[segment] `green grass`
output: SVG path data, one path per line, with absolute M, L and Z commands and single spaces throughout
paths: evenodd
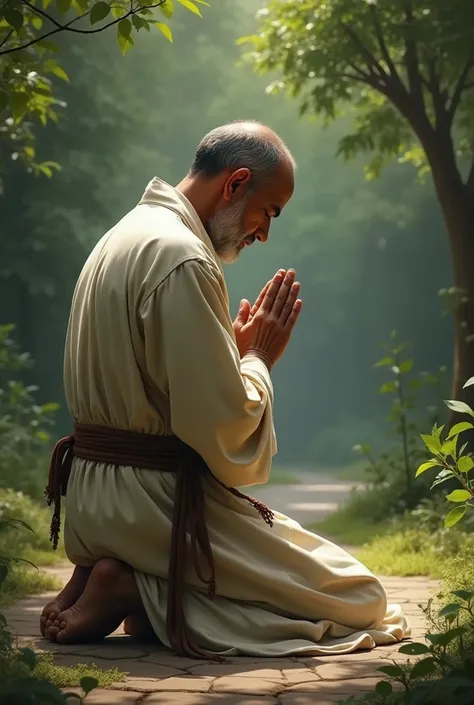
M 89 677 L 97 680 L 99 688 L 107 688 L 113 684 L 124 680 L 127 674 L 116 667 L 104 670 L 93 664 L 87 664 L 79 663 L 72 666 L 59 665 L 55 663 L 53 654 L 47 653 L 36 654 L 36 664 L 32 671 L 18 658 L 18 652 L 14 650 L 9 652 L 3 652 L 0 656 L 0 683 L 5 684 L 10 681 L 31 676 L 49 681 L 59 688 L 68 688 L 79 687 L 82 678 Z
M 365 518 L 363 514 L 355 512 L 350 504 L 320 521 L 309 525 L 306 528 L 335 542 L 355 547 L 359 547 L 376 538 L 385 534 L 389 531 L 390 527 L 389 522 L 373 522 Z
M 23 566 L 20 564 L 13 567 L 1 587 L 0 594 L 0 607 L 12 604 L 30 595 L 39 594 L 46 592 L 58 590 L 62 587 L 60 582 L 55 577 L 41 572 L 31 567 Z
M 95 678 L 98 682 L 98 688 L 107 688 L 113 684 L 124 680 L 127 674 L 121 671 L 117 668 L 103 670 L 94 664 L 83 664 L 79 663 L 73 666 L 62 666 L 54 663 L 54 658 L 52 654 L 39 654 L 37 664 L 34 670 L 34 676 L 45 679 L 53 683 L 59 688 L 74 687 L 78 687 L 82 678 L 87 677 Z
M 379 575 L 408 577 L 409 576 L 428 576 L 434 578 L 441 578 L 447 555 L 433 550 L 430 533 L 426 530 L 406 529 L 378 537 L 354 552 L 356 557 L 373 572 Z
M 64 561 L 65 555 L 62 546 L 57 551 L 53 551 L 49 539 L 51 513 L 49 509 L 22 493 L 0 488 L 0 558 L 8 558 L 11 568 L 0 592 L 0 605 L 10 604 L 28 595 L 55 590 L 60 587 L 57 580 L 51 576 L 41 572 L 30 566 L 16 560 L 23 559 L 37 566 L 51 565 Z M 11 519 L 15 523 L 8 523 Z M 17 522 L 24 522 L 25 526 Z

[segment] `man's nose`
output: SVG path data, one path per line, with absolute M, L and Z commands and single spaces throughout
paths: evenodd
M 259 228 L 259 229 L 256 234 L 256 238 L 259 242 L 263 243 L 267 242 L 269 234 L 269 228 L 268 226 L 263 228 Z

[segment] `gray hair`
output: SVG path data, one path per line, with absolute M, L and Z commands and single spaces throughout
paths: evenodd
M 197 149 L 190 171 L 191 176 L 199 174 L 211 178 L 225 171 L 234 171 L 243 167 L 249 168 L 252 173 L 252 182 L 254 187 L 271 179 L 276 169 L 286 158 L 295 170 L 295 161 L 285 143 L 275 134 L 274 139 L 255 130 L 246 129 L 250 125 L 262 125 L 255 121 L 238 121 L 214 129 L 202 139 Z

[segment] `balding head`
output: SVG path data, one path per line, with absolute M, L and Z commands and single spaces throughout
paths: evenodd
M 295 163 L 293 157 L 281 138 L 267 126 L 253 121 L 239 121 L 216 128 L 204 137 L 198 147 L 190 172 L 177 187 L 188 199 L 195 209 L 208 233 L 217 254 L 226 262 L 234 261 L 245 246 L 251 245 L 254 241 L 267 242 L 271 221 L 278 216 L 293 194 Z
M 234 172 L 241 168 L 248 168 L 252 175 L 250 186 L 253 190 L 272 179 L 278 167 L 284 167 L 294 173 L 295 167 L 295 162 L 288 148 L 280 137 L 268 127 L 256 121 L 236 121 L 216 128 L 207 134 L 200 142 L 190 171 L 191 176 L 201 176 L 212 178 L 224 172 Z

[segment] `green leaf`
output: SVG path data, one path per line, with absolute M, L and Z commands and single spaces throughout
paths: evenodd
M 447 605 L 440 610 L 439 610 L 438 614 L 440 618 L 446 617 L 452 615 L 457 615 L 460 611 L 462 606 L 458 603 L 452 603 Z
M 432 454 L 438 454 L 441 448 L 441 443 L 440 439 L 433 434 L 421 434 L 421 437 L 425 445 Z
M 435 634 L 426 634 L 426 639 L 430 641 L 434 645 L 443 647 L 448 645 L 453 640 L 466 634 L 468 630 L 464 627 L 457 627 L 453 629 L 443 633 Z
M 107 2 L 99 1 L 92 6 L 89 17 L 91 26 L 103 20 L 109 15 L 110 11 L 110 6 Z
M 3 12 L 3 16 L 7 23 L 18 33 L 23 27 L 24 19 L 22 12 L 16 9 L 7 9 Z
M 199 9 L 195 3 L 190 0 L 177 0 L 180 4 L 192 12 L 200 17 L 202 17 L 201 13 Z
M 132 23 L 137 32 L 138 31 L 143 28 L 145 28 L 148 32 L 149 30 L 149 22 L 143 18 L 137 15 L 133 15 L 132 18 Z
M 470 386 L 474 385 L 474 377 L 472 377 L 467 380 L 467 382 L 463 385 L 463 389 L 464 389 Z
M 53 64 L 55 65 L 51 67 L 51 73 L 58 77 L 67 82 L 69 82 L 69 78 L 67 74 L 64 69 L 60 66 L 56 64 Z
M 97 679 L 92 677 L 83 677 L 80 681 L 80 686 L 85 693 L 86 695 L 98 687 L 99 684 Z
M 387 381 L 381 386 L 380 391 L 381 394 L 390 393 L 392 393 L 396 391 L 398 387 L 398 385 L 397 381 Z
M 400 375 L 401 374 L 405 374 L 409 372 L 410 372 L 413 367 L 413 360 L 406 360 L 402 362 L 401 362 L 399 366 Z
M 384 666 L 377 669 L 378 672 L 381 672 L 390 677 L 397 678 L 404 675 L 404 673 L 401 667 L 397 665 L 387 665 L 389 666 Z
M 391 695 L 393 691 L 393 687 L 392 686 L 389 682 L 385 681 L 381 681 L 376 684 L 375 689 L 376 693 L 381 696 L 383 697 L 387 697 Z
M 30 670 L 33 671 L 36 665 L 37 661 L 36 654 L 32 649 L 28 648 L 20 648 L 19 651 L 21 655 L 20 660 L 27 665 Z
M 448 408 L 455 412 L 460 413 L 466 413 L 474 417 L 474 412 L 468 404 L 464 402 L 455 400 L 446 400 L 445 403 Z
M 132 47 L 134 43 L 132 37 L 124 37 L 118 33 L 117 34 L 117 40 L 123 56 L 125 56 L 127 53 Z
M 452 592 L 453 595 L 466 602 L 468 602 L 474 599 L 474 593 L 473 591 L 461 590 L 456 590 Z
M 4 564 L 0 564 L 0 588 L 1 586 L 5 580 L 8 574 L 8 565 Z
M 414 665 L 410 673 L 410 679 L 413 680 L 423 678 L 436 672 L 437 668 L 435 659 L 432 657 L 425 659 L 418 662 Z
M 445 519 L 444 524 L 446 528 L 450 528 L 459 522 L 464 516 L 468 508 L 465 506 L 461 507 L 456 507 L 449 512 Z
M 174 11 L 174 7 L 173 0 L 165 0 L 165 2 L 159 6 L 160 10 L 167 19 L 172 19 Z
M 417 477 L 426 471 L 434 467 L 439 467 L 439 462 L 438 462 L 434 460 L 430 460 L 420 465 L 417 470 L 416 473 L 415 477 Z
M 441 445 L 440 453 L 445 457 L 452 456 L 454 459 L 456 456 L 456 448 L 457 444 L 458 436 L 453 437 L 448 439 Z
M 129 19 L 125 18 L 121 20 L 120 20 L 117 27 L 119 35 L 125 39 L 129 39 L 131 34 L 132 29 L 132 25 Z
M 410 655 L 422 655 L 430 652 L 429 648 L 426 644 L 420 643 L 415 642 L 415 643 L 406 644 L 400 647 L 399 652 L 403 654 Z
M 39 40 L 35 43 L 35 47 L 39 47 L 49 52 L 56 53 L 60 52 L 59 51 L 59 47 L 57 43 L 47 39 L 41 39 L 43 40 Z
M 56 5 L 58 10 L 63 14 L 67 13 L 70 9 L 71 8 L 72 0 L 56 0 Z
M 381 359 L 376 363 L 375 362 L 375 367 L 391 366 L 393 365 L 395 361 L 393 357 L 385 357 Z M 245 38 L 241 39 L 249 41 L 253 38 L 251 37 L 243 37 Z
M 57 411 L 60 407 L 60 404 L 54 402 L 50 402 L 50 403 L 43 404 L 41 407 L 41 411 L 44 413 L 49 413 Z
M 10 95 L 10 104 L 14 120 L 18 123 L 22 120 L 27 111 L 29 101 L 29 97 L 28 93 L 24 92 L 12 92 Z
M 450 430 L 446 438 L 450 438 L 454 436 L 458 435 L 463 432 L 474 428 L 474 425 L 469 422 L 460 422 L 456 424 L 455 424 Z
M 468 473 L 473 467 L 474 469 L 474 460 L 469 456 L 463 456 L 458 459 L 457 464 L 458 469 L 462 473 Z
M 167 38 L 169 42 L 173 43 L 173 39 L 172 32 L 168 25 L 165 24 L 161 22 L 155 22 L 156 27 L 160 30 L 163 35 Z
M 11 528 L 23 528 L 33 533 L 34 531 L 26 522 L 20 519 L 10 518 L 0 520 L 0 532 L 5 531 Z
M 453 491 L 449 495 L 445 496 L 448 501 L 457 503 L 461 502 L 465 502 L 471 499 L 472 496 L 470 492 L 464 489 L 458 489 Z

